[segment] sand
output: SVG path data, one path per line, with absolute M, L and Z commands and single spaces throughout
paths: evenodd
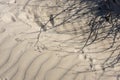
M 107 79 L 112 80 L 116 80 L 116 76 L 119 75 L 119 70 L 120 70 L 119 66 L 108 69 L 105 73 L 102 69 L 101 63 L 104 62 L 105 58 L 109 56 L 109 52 L 99 53 L 98 53 L 94 51 L 98 51 L 108 45 L 105 45 L 106 42 L 98 43 L 100 44 L 95 44 L 89 47 L 85 50 L 86 54 L 82 54 L 82 51 L 78 52 L 82 46 L 84 44 L 80 42 L 81 39 L 85 37 L 85 36 L 78 37 L 79 35 L 79 34 L 68 33 L 64 33 L 65 31 L 69 31 L 73 29 L 71 26 L 73 26 L 73 24 L 68 24 L 64 25 L 65 27 L 66 28 L 60 27 L 59 27 L 55 30 L 56 29 L 46 31 L 46 32 L 42 31 L 38 42 L 38 35 L 40 30 L 40 26 L 34 20 L 34 10 L 33 12 L 34 7 L 28 7 L 24 6 L 26 5 L 28 1 L 26 0 L 0 0 L 0 80 L 98 80 L 100 77 L 100 80 L 105 80 Z M 43 19 L 44 23 L 49 18 L 49 14 L 47 13 L 52 13 L 52 11 L 48 11 L 47 9 L 41 8 L 41 10 L 36 14 L 42 15 L 40 19 L 37 20 L 39 20 Z M 55 4 L 53 0 L 47 0 L 49 1 L 44 0 L 39 6 L 43 6 L 47 4 L 51 5 Z M 86 18 L 82 18 L 81 21 L 81 26 L 85 26 L 86 24 Z M 75 23 L 74 24 L 76 29 L 78 28 L 79 24 Z M 37 4 L 40 2 L 35 3 L 33 4 L 31 0 L 31 4 L 29 1 L 29 5 L 32 5 Z M 56 9 L 53 9 L 54 13 L 57 12 Z M 56 20 L 56 23 L 60 21 L 62 20 Z M 49 22 L 48 26 L 52 25 Z M 73 40 L 73 37 L 77 37 L 79 38 L 75 38 Z M 51 27 L 46 27 L 49 28 Z

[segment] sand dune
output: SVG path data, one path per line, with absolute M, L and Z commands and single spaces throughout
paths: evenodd
M 116 80 L 116 77 L 119 73 L 119 66 L 114 68 L 108 69 L 105 74 L 104 72 L 101 65 L 101 64 L 109 54 L 106 53 L 102 54 L 90 54 L 95 51 L 97 51 L 97 47 L 101 46 L 101 49 L 106 47 L 100 44 L 92 46 L 86 49 L 86 54 L 77 53 L 82 46 L 84 44 L 80 42 L 80 40 L 85 37 L 83 36 L 78 38 L 79 35 L 75 34 L 64 33 L 64 31 L 70 30 L 74 28 L 70 27 L 72 24 L 68 24 L 64 25 L 67 26 L 64 28 L 62 27 L 44 32 L 41 33 L 39 41 L 37 43 L 37 38 L 39 33 L 39 29 L 40 29 L 39 25 L 34 22 L 34 16 L 33 18 L 34 11 L 32 14 L 32 8 L 25 6 L 27 4 L 27 0 L 13 0 L 5 1 L 0 0 L 0 8 L 1 12 L 0 17 L 0 65 L 0 80 L 98 80 L 101 76 L 101 80 L 105 80 L 107 79 L 112 80 Z M 48 18 L 50 11 L 43 9 L 44 12 L 40 13 L 41 16 L 43 14 L 44 21 L 48 20 Z M 24 5 L 24 7 L 26 11 L 18 11 L 20 10 L 16 8 L 18 8 L 23 9 L 19 6 Z M 85 22 L 81 22 L 81 26 L 85 25 Z M 55 4 L 53 3 L 47 2 L 51 5 Z M 43 0 L 43 4 L 39 4 L 42 5 L 46 4 Z M 83 21 L 88 20 L 83 18 L 83 19 L 85 20 Z M 88 51 L 91 52 L 91 53 L 87 53 Z M 72 39 L 74 38 L 72 37 L 78 37 L 76 38 Z M 93 59 L 93 62 L 90 60 Z M 76 26 L 79 24 L 75 23 L 73 24 L 78 24 Z M 2 9 L 5 8 L 4 10 Z M 30 12 L 28 11 L 31 10 Z M 17 17 L 15 16 L 18 15 Z M 78 28 L 77 26 L 76 29 Z M 92 50 L 90 49 L 93 48 Z M 93 66 L 90 65 L 92 64 Z

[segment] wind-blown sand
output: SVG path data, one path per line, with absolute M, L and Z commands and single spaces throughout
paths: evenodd
M 26 4 L 27 0 L 16 0 L 18 1 L 12 0 L 0 0 L 0 80 L 98 80 L 100 76 L 103 76 L 99 79 L 104 80 L 108 79 L 111 80 L 116 80 L 116 77 L 119 73 L 120 67 L 111 68 L 106 71 L 106 73 L 103 72 L 101 64 L 104 60 L 109 54 L 106 53 L 102 54 L 97 54 L 93 53 L 91 55 L 92 51 L 97 51 L 97 47 L 101 48 L 101 49 L 105 47 L 104 43 L 96 45 L 93 46 L 93 45 L 86 49 L 86 53 L 86 54 L 85 54 L 77 53 L 82 46 L 84 44 L 79 41 L 85 36 L 75 39 L 71 39 L 71 38 L 79 36 L 78 34 L 63 34 L 57 33 L 62 31 L 71 29 L 71 27 L 69 27 L 73 24 L 69 24 L 65 25 L 66 29 L 62 28 L 58 28 L 56 33 L 55 31 L 56 30 L 50 30 L 45 32 L 41 32 L 39 42 L 36 44 L 39 32 L 40 26 L 34 22 L 34 17 L 32 11 L 32 9 L 28 7 L 28 12 L 23 10 L 23 6 L 21 6 Z M 44 16 L 44 20 L 48 20 L 48 13 L 44 8 L 43 12 L 39 14 Z M 85 25 L 85 20 L 87 19 L 84 19 L 84 20 L 81 25 L 81 26 Z M 87 52 L 91 52 L 91 53 L 87 54 Z M 93 67 L 90 67 L 92 63 Z M 43 0 L 43 5 L 45 4 Z M 29 10 L 31 10 L 30 14 Z M 93 61 L 90 60 L 93 59 Z M 17 15 L 18 17 L 15 16 Z M 90 49 L 93 48 L 92 50 Z

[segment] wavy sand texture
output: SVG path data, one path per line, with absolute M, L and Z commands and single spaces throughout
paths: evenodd
M 49 15 L 58 11 L 54 8 L 46 9 L 45 6 L 53 6 L 57 0 L 41 0 L 41 2 L 36 0 L 37 1 L 23 0 L 0 0 L 0 80 L 97 80 L 100 78 L 101 80 L 105 80 L 107 79 L 112 80 L 116 80 L 117 73 L 118 75 L 119 73 L 119 66 L 106 71 L 104 74 L 104 72 L 101 68 L 101 64 L 109 54 L 106 53 L 102 54 L 97 54 L 93 53 L 92 55 L 92 51 L 97 51 L 97 47 L 101 48 L 101 49 L 105 47 L 104 43 L 100 44 L 94 45 L 86 49 L 86 54 L 77 53 L 78 50 L 82 47 L 83 43 L 80 42 L 81 39 L 85 37 L 85 36 L 78 37 L 79 33 L 78 34 L 68 33 L 64 33 L 64 31 L 68 32 L 74 29 L 75 30 L 77 31 L 79 24 L 80 26 L 84 26 L 86 25 L 86 21 L 87 19 L 83 17 L 81 20 L 80 24 L 77 23 L 71 23 L 63 25 L 54 30 L 55 29 L 44 32 L 40 33 L 40 38 L 37 44 L 35 44 L 37 41 L 38 33 L 39 35 L 40 24 L 35 21 L 35 19 L 38 20 L 43 20 L 43 22 L 45 22 L 49 19 Z M 37 13 L 42 18 L 36 19 L 35 16 L 35 12 L 34 10 L 37 4 L 40 7 L 37 7 L 39 11 Z M 47 28 L 51 28 L 51 24 L 49 22 Z M 59 23 L 61 20 L 57 19 L 55 23 Z M 73 28 L 73 24 L 75 25 L 75 28 Z M 87 53 L 87 52 L 91 52 L 91 53 Z M 59 16 L 62 17 L 63 15 Z M 90 49 L 93 48 L 93 50 Z M 92 61 L 90 60 L 93 59 Z

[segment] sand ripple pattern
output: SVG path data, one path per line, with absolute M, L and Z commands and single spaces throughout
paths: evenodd
M 108 71 L 103 71 L 102 68 L 101 64 L 105 59 L 105 57 L 109 55 L 105 53 L 104 52 L 104 57 L 103 54 L 94 54 L 89 53 L 87 54 L 83 54 L 77 53 L 83 44 L 80 42 L 81 38 L 79 35 L 60 34 L 59 34 L 52 32 L 42 32 L 40 38 L 40 39 L 36 45 L 36 43 L 39 32 L 39 27 L 35 27 L 37 26 L 35 23 L 31 24 L 26 23 L 20 19 L 16 19 L 10 12 L 0 19 L 0 70 L 0 80 L 107 80 L 105 79 L 114 80 L 119 80 L 119 71 L 120 69 L 119 64 L 117 67 L 106 70 Z M 9 9 L 7 5 L 9 5 L 7 3 L 3 2 L 1 3 L 0 4 L 3 5 L 4 3 L 4 6 L 0 6 L 0 8 L 1 8 L 5 7 Z M 21 13 L 20 17 L 23 16 L 22 19 L 26 19 L 24 12 L 22 13 Z M 10 4 L 14 3 L 14 0 L 12 0 Z M 12 6 L 13 10 L 16 6 Z M 105 46 L 104 44 L 97 46 Z M 95 51 L 98 48 L 94 48 Z M 101 57 L 96 57 L 96 56 L 100 56 Z M 22 7 L 25 8 L 25 7 L 26 6 Z

